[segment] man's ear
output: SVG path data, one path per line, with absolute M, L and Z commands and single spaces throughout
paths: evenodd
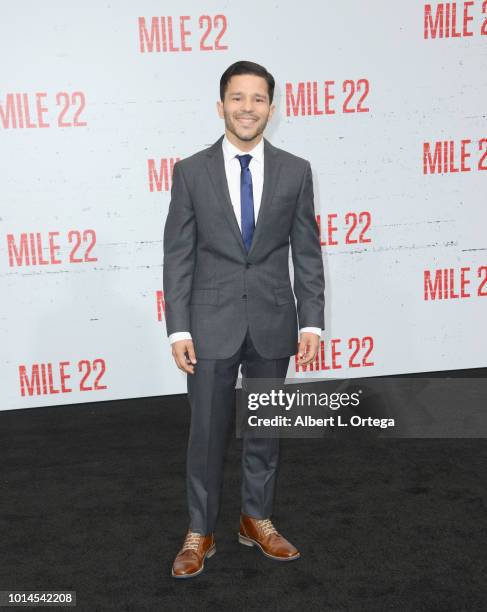
M 216 103 L 217 109 L 218 114 L 220 118 L 224 118 L 223 108 L 223 104 L 219 99 Z

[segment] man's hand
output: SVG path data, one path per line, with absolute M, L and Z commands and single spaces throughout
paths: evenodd
M 316 356 L 320 341 L 320 336 L 312 332 L 302 332 L 300 335 L 300 341 L 298 345 L 298 365 L 304 365 L 311 362 Z
M 172 343 L 172 354 L 178 368 L 183 371 L 190 374 L 194 374 L 194 364 L 196 364 L 196 359 L 193 342 L 192 340 L 180 340 Z

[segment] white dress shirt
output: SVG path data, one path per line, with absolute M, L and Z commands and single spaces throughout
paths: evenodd
M 228 140 L 226 134 L 222 141 L 222 146 L 225 170 L 231 201 L 238 224 L 241 230 L 241 207 L 240 188 L 241 166 L 239 161 L 236 157 L 236 155 L 250 154 L 252 157 L 249 164 L 252 180 L 254 208 L 254 218 L 256 223 L 257 221 L 262 197 L 264 174 L 264 139 L 262 138 L 256 146 L 251 150 L 246 152 L 240 150 Z M 180 340 L 188 340 L 192 338 L 190 333 L 186 331 L 171 333 L 169 339 L 171 344 Z M 300 332 L 311 332 L 321 336 L 321 329 L 314 327 L 305 327 L 300 329 Z
M 241 166 L 239 161 L 235 156 L 245 154 L 229 141 L 225 135 L 223 139 L 222 144 L 226 176 L 232 204 L 239 227 L 241 230 L 241 197 L 240 193 L 241 187 Z M 252 150 L 247 152 L 252 156 L 249 165 L 252 178 L 254 210 L 254 218 L 256 223 L 257 221 L 262 197 L 264 174 L 264 141 L 262 137 L 259 142 Z

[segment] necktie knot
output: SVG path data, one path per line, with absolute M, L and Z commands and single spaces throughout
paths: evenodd
M 242 155 L 236 155 L 236 156 L 240 163 L 241 167 L 242 170 L 248 168 L 252 157 L 250 154 L 244 154 Z

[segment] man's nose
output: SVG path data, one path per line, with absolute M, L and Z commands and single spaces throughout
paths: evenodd
M 248 112 L 252 112 L 254 109 L 254 104 L 252 99 L 247 99 L 249 100 L 244 100 L 242 104 L 242 111 Z

